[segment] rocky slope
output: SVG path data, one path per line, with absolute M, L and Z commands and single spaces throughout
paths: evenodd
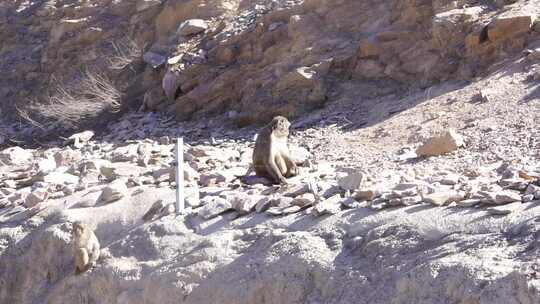
M 75 86 L 82 66 L 93 66 L 113 82 L 125 103 L 163 111 L 149 112 L 121 111 L 113 121 L 104 118 L 100 134 L 87 131 L 62 140 L 46 141 L 36 135 L 44 131 L 22 124 L 0 124 L 0 155 L 0 303 L 497 303 L 538 303 L 540 299 L 539 261 L 540 201 L 539 137 L 534 126 L 539 117 L 540 44 L 537 20 L 539 1 L 162 1 L 48 1 L 0 3 L 0 33 L 8 38 L 0 50 L 0 65 L 12 72 L 0 76 L 5 103 L 41 94 L 53 76 Z M 286 186 L 274 186 L 248 172 L 257 127 L 245 125 L 266 120 L 275 113 L 286 113 L 292 120 L 291 148 L 302 173 Z M 70 244 L 71 223 L 79 219 L 94 228 L 103 249 L 97 266 L 83 275 L 75 275 Z M 174 215 L 174 138 L 181 136 L 185 142 L 186 212 Z M 16 146 L 18 138 L 32 134 L 39 146 Z M 63 121 L 44 128 L 66 127 Z M 178 122 L 174 116 L 192 120 Z

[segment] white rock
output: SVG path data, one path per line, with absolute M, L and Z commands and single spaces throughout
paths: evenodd
M 107 164 L 102 164 L 100 169 L 100 173 L 106 178 L 110 180 L 115 180 L 113 179 L 124 177 L 137 177 L 141 175 L 141 168 L 136 165 L 128 163 L 111 163 Z
M 7 165 L 20 165 L 24 164 L 28 162 L 33 158 L 33 154 L 29 151 L 17 146 L 5 149 L 0 152 L 0 161 Z
M 67 138 L 67 139 L 73 142 L 75 147 L 78 148 L 80 148 L 94 136 L 94 132 L 89 130 L 83 132 L 74 134 Z
M 46 183 L 60 185 L 77 184 L 79 181 L 79 177 L 76 176 L 68 173 L 58 172 L 52 172 L 42 176 L 35 177 L 37 181 L 42 181 Z
M 101 194 L 99 198 L 99 202 L 106 204 L 116 201 L 128 195 L 128 189 L 125 181 L 121 179 L 117 179 L 103 189 Z
M 456 150 L 464 145 L 464 141 L 462 136 L 456 133 L 454 130 L 451 129 L 437 136 L 433 137 L 426 143 L 421 146 L 415 151 L 418 156 L 435 156 L 445 154 Z
M 232 206 L 227 200 L 217 196 L 207 196 L 202 199 L 203 207 L 198 211 L 198 215 L 204 219 L 209 219 L 217 216 L 224 212 L 228 211 L 228 210 L 232 209 Z
M 201 32 L 203 32 L 208 29 L 208 25 L 206 21 L 201 19 L 192 19 L 182 22 L 178 28 L 177 32 L 178 34 L 183 36 L 187 36 L 200 33 Z
M 448 191 L 440 191 L 430 194 L 426 194 L 422 195 L 422 198 L 424 202 L 430 203 L 437 206 L 441 206 L 452 202 L 458 202 L 464 199 L 465 195 L 465 193 L 460 191 L 450 190 L 446 190 Z
M 55 170 L 57 168 L 57 164 L 55 160 L 53 158 L 47 157 L 49 158 L 44 158 L 38 161 L 36 165 L 37 172 L 48 173 Z

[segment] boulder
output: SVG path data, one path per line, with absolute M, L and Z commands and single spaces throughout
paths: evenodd
M 462 136 L 456 133 L 454 130 L 451 129 L 437 136 L 433 137 L 415 151 L 418 156 L 436 156 L 441 155 L 452 152 L 456 150 L 464 145 L 464 141 Z
M 499 17 L 493 20 L 488 26 L 487 36 L 490 41 L 495 42 L 516 37 L 517 36 L 528 33 L 534 23 L 536 16 L 529 14 L 525 13 L 521 15 L 515 15 L 505 16 Z
M 29 151 L 17 146 L 11 147 L 0 151 L 0 161 L 7 165 L 22 165 L 32 160 L 33 156 L 32 152 Z

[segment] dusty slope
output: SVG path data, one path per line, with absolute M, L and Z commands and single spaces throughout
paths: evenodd
M 423 202 L 411 206 L 383 207 L 373 202 L 339 207 L 334 215 L 315 216 L 313 207 L 288 215 L 275 216 L 264 212 L 240 216 L 237 210 L 208 219 L 201 218 L 203 207 L 194 207 L 184 216 L 167 215 L 144 224 L 140 218 L 158 198 L 171 203 L 175 197 L 167 180 L 153 174 L 157 168 L 168 167 L 171 147 L 164 138 L 152 142 L 152 135 L 183 135 L 195 147 L 188 154 L 199 156 L 187 162 L 202 175 L 196 179 L 202 199 L 219 195 L 233 202 L 240 193 L 252 195 L 273 193 L 295 196 L 294 191 L 257 185 L 241 185 L 232 179 L 247 168 L 253 129 L 233 130 L 218 127 L 221 121 L 179 124 L 177 129 L 168 127 L 169 122 L 153 115 L 133 116 L 111 125 L 110 142 L 92 141 L 82 147 L 83 159 L 111 159 L 113 168 L 125 164 L 140 168 L 139 185 L 131 178 L 128 198 L 106 205 L 92 207 L 107 180 L 80 188 L 72 196 L 48 190 L 60 198 L 51 199 L 25 211 L 12 206 L 2 209 L 2 242 L 0 300 L 12 303 L 64 303 L 68 302 L 139 303 L 402 303 L 536 303 L 540 300 L 538 222 L 540 209 L 538 201 L 513 203 L 493 208 L 494 204 L 436 206 Z M 416 105 L 385 119 L 376 118 L 387 106 L 366 108 L 367 127 L 349 129 L 357 117 L 345 111 L 350 107 L 346 99 L 323 112 L 320 122 L 311 127 L 299 121 L 290 142 L 309 148 L 316 155 L 308 157 L 320 168 L 312 174 L 304 166 L 302 176 L 291 183 L 301 186 L 314 181 L 324 190 L 345 194 L 340 188 L 330 190 L 336 183 L 335 171 L 341 166 L 356 166 L 370 176 L 360 189 L 369 189 L 372 180 L 378 188 L 389 189 L 403 181 L 420 185 L 426 180 L 438 192 L 447 187 L 441 181 L 457 174 L 460 181 L 452 188 L 465 189 L 479 183 L 492 190 L 505 181 L 506 167 L 533 175 L 538 174 L 537 136 L 526 123 L 537 116 L 535 86 L 525 80 L 530 72 L 521 70 L 532 65 L 521 56 L 503 63 L 499 69 L 468 85 L 430 88 L 404 97 L 381 101 L 391 104 L 402 104 L 420 98 Z M 69 221 L 80 220 L 93 224 L 105 250 L 97 267 L 83 276 L 73 276 L 69 246 Z M 402 148 L 413 149 L 428 132 L 436 131 L 447 124 L 459 130 L 465 137 L 468 146 L 448 155 L 425 159 L 408 159 Z M 140 162 L 139 146 L 153 145 L 149 165 Z M 477 103 L 470 97 L 490 85 L 490 101 Z M 128 138 L 139 138 L 130 149 L 122 148 Z M 91 179 L 91 170 L 77 173 L 81 178 Z M 418 136 L 407 123 L 421 127 Z M 3 167 L 8 179 L 14 167 Z M 502 71 L 518 71 L 507 76 L 500 77 Z M 425 123 L 424 118 L 431 114 L 438 115 Z M 24 193 L 30 188 L 21 188 L 13 194 Z M 68 150 L 53 148 L 51 152 Z M 428 99 L 427 94 L 439 95 Z

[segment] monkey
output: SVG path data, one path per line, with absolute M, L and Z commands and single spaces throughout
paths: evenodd
M 292 177 L 298 175 L 298 168 L 291 158 L 287 143 L 289 132 L 290 122 L 284 116 L 275 116 L 270 123 L 261 129 L 256 140 L 255 147 L 253 153 L 253 167 L 257 175 L 271 179 L 272 182 L 278 184 L 287 184 L 286 178 Z
M 73 222 L 72 239 L 73 250 L 75 261 L 75 274 L 80 274 L 88 270 L 94 266 L 100 255 L 100 244 L 94 232 L 85 224 L 79 221 Z

